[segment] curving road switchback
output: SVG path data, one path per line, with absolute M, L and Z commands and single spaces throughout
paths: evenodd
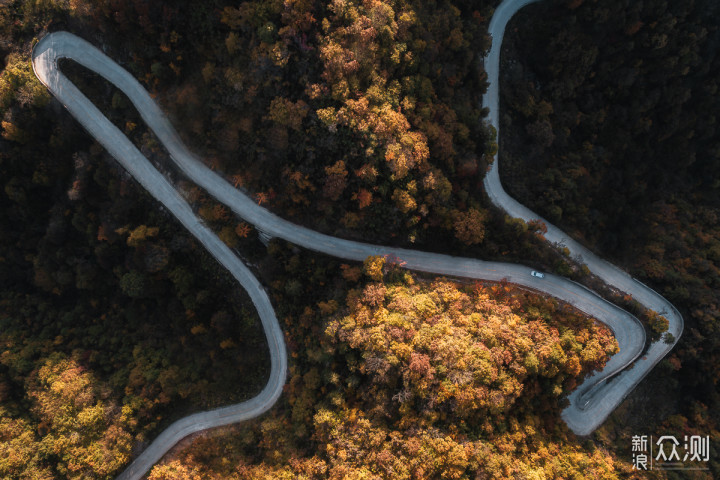
M 637 360 L 632 369 L 625 370 L 609 383 L 603 381 L 611 376 L 607 368 L 587 380 L 569 396 L 571 405 L 563 411 L 562 418 L 576 434 L 586 435 L 592 432 L 645 376 L 676 344 L 683 331 L 683 317 L 673 305 L 656 292 L 617 267 L 600 258 L 556 227 L 509 196 L 502 187 L 499 174 L 499 166 L 496 160 L 484 180 L 485 190 L 493 203 L 502 209 L 510 216 L 528 221 L 535 219 L 545 222 L 547 229 L 545 237 L 548 241 L 568 248 L 573 257 L 578 258 L 587 265 L 591 272 L 607 283 L 628 294 L 647 308 L 655 311 L 667 318 L 669 323 L 668 331 L 675 339 L 673 343 L 655 342 L 641 359 Z M 489 29 L 494 41 L 485 63 L 490 85 L 483 99 L 483 104 L 490 109 L 490 123 L 499 131 L 499 70 L 501 46 L 505 28 L 511 17 L 522 7 L 539 0 L 506 0 L 495 10 Z M 595 420 L 590 422 L 589 415 Z
M 660 342 L 653 344 L 642 360 L 638 358 L 645 344 L 644 328 L 636 318 L 584 287 L 567 279 L 549 274 L 542 278 L 532 277 L 530 267 L 355 242 L 322 234 L 286 221 L 263 208 L 207 167 L 187 149 L 165 115 L 143 87 L 125 70 L 89 43 L 67 32 L 48 34 L 34 46 L 32 58 L 34 71 L 38 78 L 96 140 L 154 197 L 163 204 L 246 289 L 257 309 L 270 347 L 271 369 L 268 383 L 259 395 L 246 402 L 188 416 L 174 423 L 158 436 L 119 478 L 123 480 L 139 479 L 183 437 L 205 429 L 235 423 L 259 416 L 270 408 L 281 395 L 287 372 L 287 356 L 282 332 L 269 299 L 261 284 L 223 242 L 195 216 L 187 202 L 124 135 L 58 70 L 58 59 L 68 58 L 99 74 L 125 93 L 185 175 L 266 235 L 281 238 L 309 249 L 345 259 L 360 261 L 371 255 L 392 255 L 401 259 L 409 269 L 439 274 L 493 281 L 506 280 L 553 296 L 600 320 L 612 330 L 620 346 L 619 352 L 611 357 L 604 369 L 587 378 L 569 397 L 571 405 L 563 411 L 562 417 L 576 434 L 585 435 L 597 428 L 628 393 L 673 346 Z M 675 308 L 656 293 L 617 268 L 598 258 L 546 221 L 548 227 L 547 240 L 566 245 L 574 255 L 580 255 L 591 271 L 607 282 L 630 294 L 644 305 L 665 315 L 670 323 L 670 331 L 677 340 L 682 332 L 682 318 Z M 496 41 L 485 64 L 491 84 L 483 102 L 490 108 L 490 121 L 497 126 L 497 87 L 500 45 L 505 26 L 515 12 L 530 1 L 507 0 L 497 9 L 489 28 Z M 511 215 L 527 220 L 540 218 L 507 195 L 500 183 L 496 161 L 485 180 L 486 191 L 494 203 Z M 634 361 L 633 369 L 624 370 Z

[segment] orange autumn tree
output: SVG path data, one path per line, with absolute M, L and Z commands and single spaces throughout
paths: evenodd
M 244 479 L 304 478 L 308 479 L 351 478 L 414 480 L 486 478 L 501 479 L 530 478 L 584 478 L 617 479 L 616 465 L 607 452 L 590 444 L 581 445 L 570 436 L 559 418 L 561 398 L 584 373 L 602 365 L 617 346 L 609 331 L 553 301 L 501 285 L 506 296 L 497 300 L 492 288 L 479 285 L 461 287 L 443 279 L 425 283 L 408 274 L 401 282 L 390 280 L 399 274 L 381 257 L 369 257 L 364 266 L 369 280 L 348 294 L 344 307 L 330 299 L 304 310 L 297 322 L 321 327 L 322 349 L 311 341 L 295 351 L 285 392 L 286 406 L 275 410 L 256 424 L 240 425 L 230 436 L 201 439 L 181 455 L 179 465 L 188 471 L 203 471 L 205 478 Z
M 456 238 L 467 245 L 477 244 L 483 241 L 485 234 L 485 221 L 487 217 L 487 212 L 473 208 L 471 208 L 464 212 L 455 211 L 453 217 L 453 224 Z
M 370 383 L 364 394 L 386 404 L 388 410 L 418 408 L 431 416 L 442 410 L 462 419 L 506 412 L 522 394 L 528 395 L 527 384 L 541 378 L 552 395 L 559 396 L 571 384 L 568 380 L 599 366 L 608 355 L 616 351 L 618 345 L 606 329 L 588 323 L 574 332 L 566 328 L 562 332 L 539 318 L 518 315 L 510 305 L 499 304 L 491 298 L 490 292 L 480 288 L 471 295 L 448 281 L 438 280 L 429 285 L 386 285 L 382 282 L 369 283 L 361 290 L 352 291 L 347 301 L 349 310 L 345 315 L 329 322 L 326 332 L 335 347 L 359 352 L 360 361 L 349 366 L 350 371 L 367 378 Z
M 322 98 L 324 92 L 340 106 L 317 109 L 317 115 L 328 128 L 347 127 L 363 135 L 370 152 L 377 150 L 381 152 L 394 176 L 400 180 L 414 169 L 426 170 L 429 153 L 426 136 L 421 132 L 411 128 L 409 120 L 402 112 L 402 90 L 398 81 L 391 78 L 392 71 L 412 62 L 412 54 L 407 51 L 407 43 L 410 39 L 409 28 L 417 21 L 414 11 L 409 7 L 379 0 L 367 0 L 360 2 L 344 0 L 335 0 L 329 5 L 330 15 L 323 22 L 325 33 L 320 40 L 320 55 L 324 69 L 321 76 L 323 83 L 311 85 L 308 90 L 311 98 Z
M 241 159 L 251 159 L 253 167 L 243 178 L 244 188 L 255 194 L 282 182 L 273 205 L 307 223 L 325 221 L 334 230 L 350 230 L 374 236 L 404 237 L 412 242 L 426 240 L 436 226 L 452 232 L 454 225 L 450 215 L 461 200 L 465 211 L 469 193 L 478 203 L 476 184 L 485 168 L 493 132 L 484 126 L 481 97 L 487 84 L 480 59 L 491 43 L 484 23 L 492 12 L 489 1 L 477 4 L 387 0 L 331 0 L 323 3 L 310 0 L 253 0 L 221 9 L 222 38 L 212 57 L 198 66 L 208 105 L 221 103 L 236 112 L 222 115 L 204 113 L 207 147 L 227 152 L 219 169 L 226 172 L 249 171 Z M 189 109 L 184 112 L 190 122 L 195 120 Z M 339 161 L 345 168 L 334 172 Z

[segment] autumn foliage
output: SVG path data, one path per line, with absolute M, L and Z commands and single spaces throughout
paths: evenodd
M 438 415 L 452 415 L 455 419 L 467 420 L 501 414 L 514 406 L 516 400 L 524 391 L 526 399 L 532 396 L 529 386 L 541 379 L 552 394 L 560 396 L 567 384 L 574 385 L 577 375 L 601 366 L 607 355 L 616 352 L 616 343 L 607 330 L 589 324 L 580 330 L 552 327 L 542 319 L 516 313 L 510 305 L 499 305 L 484 288 L 468 294 L 447 281 L 437 281 L 428 286 L 422 284 L 386 286 L 382 283 L 370 283 L 361 291 L 353 291 L 348 298 L 349 315 L 330 322 L 326 330 L 336 348 L 357 351 L 360 361 L 349 365 L 349 372 L 367 377 L 370 382 L 361 394 L 369 404 L 372 400 L 388 410 L 418 409 L 432 418 Z
M 720 308 L 720 126 L 716 113 L 720 107 L 720 57 L 718 53 L 718 23 L 720 4 L 710 0 L 633 2 L 576 0 L 571 2 L 541 2 L 521 10 L 513 20 L 504 41 L 513 53 L 500 73 L 501 104 L 506 104 L 502 125 L 501 174 L 508 193 L 661 294 L 676 307 L 685 319 L 682 337 L 673 351 L 647 378 L 646 390 L 631 394 L 628 409 L 620 411 L 609 435 L 618 443 L 639 426 L 660 436 L 672 429 L 681 438 L 693 431 L 717 432 L 720 418 L 703 412 L 718 411 L 717 383 L 720 378 L 720 338 L 717 334 Z M 673 343 L 675 338 L 667 333 L 667 312 L 647 312 L 641 316 L 649 339 Z M 709 477 L 720 476 L 720 464 L 711 462 Z
M 613 460 L 601 449 L 581 447 L 570 441 L 558 417 L 563 395 L 588 371 L 601 366 L 618 345 L 607 330 L 566 307 L 505 285 L 464 287 L 442 279 L 427 283 L 409 275 L 395 282 L 390 272 L 362 284 L 348 294 L 342 309 L 334 301 L 318 303 L 317 310 L 307 308 L 291 324 L 322 325 L 319 341 L 300 337 L 304 347 L 293 354 L 299 366 L 291 366 L 285 404 L 254 424 L 237 427 L 232 435 L 200 440 L 181 455 L 181 461 L 155 467 L 151 478 L 176 478 L 161 476 L 169 471 L 204 471 L 207 478 L 407 479 L 528 478 L 581 478 L 588 472 L 601 479 L 617 479 Z M 370 258 L 365 266 L 383 267 L 378 258 Z
M 206 149 L 215 171 L 224 172 L 230 181 L 252 191 L 258 203 L 319 229 L 336 233 L 347 231 L 377 239 L 393 235 L 414 241 L 423 240 L 432 227 L 441 226 L 451 238 L 457 232 L 453 211 L 472 217 L 460 234 L 463 244 L 479 244 L 485 217 L 473 213 L 482 210 L 483 199 L 476 187 L 494 140 L 482 121 L 481 96 L 487 85 L 477 53 L 487 49 L 490 40 L 478 19 L 489 15 L 490 3 L 481 2 L 477 5 L 386 0 L 335 0 L 328 2 L 302 1 L 252 1 L 219 9 L 218 42 L 200 49 L 203 62 L 195 69 L 198 74 L 170 92 L 178 99 L 167 103 L 181 125 L 186 119 L 194 135 L 187 141 L 197 149 Z M 263 195 L 269 185 L 276 185 L 277 198 Z M 225 111 L 218 115 L 212 105 L 222 105 Z

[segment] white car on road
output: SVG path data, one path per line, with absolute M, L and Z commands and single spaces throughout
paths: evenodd
M 545 274 L 537 271 L 532 270 L 534 271 L 531 271 L 531 276 L 539 278 L 541 278 L 541 279 L 545 277 Z

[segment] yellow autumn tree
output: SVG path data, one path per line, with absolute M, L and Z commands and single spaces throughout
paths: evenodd
M 127 239 L 127 245 L 132 247 L 136 247 L 140 245 L 148 238 L 157 236 L 159 232 L 159 227 L 149 227 L 145 225 L 141 225 L 131 231 Z
M 110 399 L 110 390 L 101 387 L 95 377 L 74 360 L 54 354 L 28 381 L 27 390 L 32 403 L 32 410 L 42 424 L 39 450 L 50 454 L 58 459 L 56 469 L 64 478 L 75 479 L 106 477 L 116 473 L 129 462 L 133 440 L 129 431 L 135 423 L 130 406 L 122 407 Z
M 380 256 L 369 256 L 364 262 L 364 267 L 363 272 L 369 277 L 375 281 L 381 281 L 383 277 L 383 271 L 385 264 L 385 258 Z

